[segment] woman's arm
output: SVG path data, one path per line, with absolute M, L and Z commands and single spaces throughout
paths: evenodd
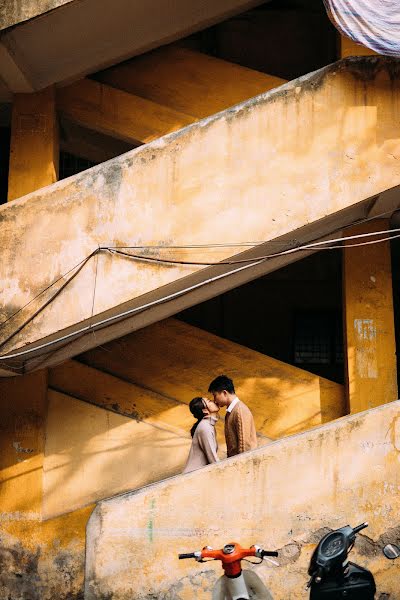
M 198 431 L 198 439 L 199 445 L 206 457 L 209 464 L 214 463 L 219 461 L 216 450 L 215 436 L 212 431 L 208 428 L 199 426 Z

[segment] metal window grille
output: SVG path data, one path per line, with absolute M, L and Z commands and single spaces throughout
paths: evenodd
M 339 316 L 329 313 L 301 313 L 296 316 L 294 342 L 294 360 L 295 364 L 331 364 L 343 362 L 343 343 L 341 321 Z

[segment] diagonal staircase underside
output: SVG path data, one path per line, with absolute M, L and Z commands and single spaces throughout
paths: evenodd
M 173 6 L 166 0 L 151 2 L 140 0 L 115 0 L 111 3 L 106 0 L 49 0 L 45 2 L 22 2 L 4 3 L 0 8 L 0 26 L 3 30 L 0 43 L 0 70 L 2 77 L 0 88 L 0 101 L 9 101 L 14 93 L 29 93 L 51 85 L 71 81 L 98 70 L 210 26 L 261 3 L 255 0 L 221 0 L 217 3 L 210 0 L 203 0 L 201 4 L 185 0 L 177 0 Z M 48 48 L 52 48 L 50 61 Z M 92 15 L 96 15 L 95 26 Z
M 400 203 L 396 188 L 400 183 L 400 129 L 396 99 L 398 63 L 389 59 L 361 58 L 347 59 L 199 121 L 90 170 L 0 207 L 2 261 L 0 276 L 5 283 L 0 297 L 1 330 L 1 374 L 9 375 L 57 364 L 76 354 L 150 324 L 307 255 L 309 250 L 262 260 L 256 259 L 326 236 L 339 237 L 344 226 L 366 218 L 390 214 Z M 131 246 L 144 260 L 128 258 L 98 248 Z M 229 265 L 176 264 L 167 261 L 213 263 L 232 257 L 249 262 Z M 168 262 L 148 262 L 146 257 Z

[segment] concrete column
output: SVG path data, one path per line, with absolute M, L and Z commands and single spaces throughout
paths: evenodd
M 377 244 L 345 249 L 343 259 L 345 350 L 345 361 L 347 374 L 349 412 L 354 413 L 389 402 L 397 398 L 397 381 L 396 358 L 390 247 L 389 241 Z M 346 230 L 346 236 L 389 229 L 389 222 L 385 219 L 369 222 Z M 346 242 L 347 246 L 360 240 Z M 364 239 L 370 242 L 375 237 Z
M 13 529 L 13 521 L 16 520 L 15 529 L 19 528 L 19 520 L 12 517 L 20 514 L 20 520 L 35 520 L 40 521 L 42 506 L 42 475 L 45 435 L 44 430 L 47 408 L 47 371 L 40 371 L 33 374 L 20 377 L 4 378 L 0 379 L 0 419 L 1 425 L 0 448 L 0 512 L 5 515 L 9 513 L 8 526 L 8 533 L 13 534 L 17 533 Z
M 16 94 L 13 102 L 9 172 L 8 197 L 9 201 L 27 194 L 57 181 L 58 175 L 59 147 L 55 100 L 55 93 L 52 87 L 33 94 Z
M 47 369 L 33 374 L 0 379 L 0 512 L 5 516 L 3 532 L 4 536 L 4 545 L 10 552 L 19 553 L 18 559 L 21 563 L 35 545 L 37 549 L 42 533 L 41 527 L 43 496 L 43 468 L 45 444 L 45 425 L 47 413 Z M 13 200 L 55 182 L 58 177 L 58 160 L 59 152 L 54 90 L 50 88 L 34 94 L 16 94 L 13 101 L 9 170 L 8 201 Z M 29 257 L 27 257 L 27 269 L 29 269 Z
M 349 56 L 379 56 L 376 52 L 365 46 L 358 44 L 349 38 L 345 36 L 339 36 L 339 53 L 340 58 L 345 58 Z

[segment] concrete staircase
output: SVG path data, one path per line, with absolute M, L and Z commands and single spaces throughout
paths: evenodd
M 396 65 L 390 60 L 363 57 L 358 59 L 346 59 L 200 121 L 99 166 L 0 207 L 3 260 L 0 266 L 0 277 L 10 284 L 1 291 L 0 312 L 4 325 L 1 330 L 2 375 L 58 364 L 90 347 L 94 347 L 155 322 L 307 255 L 311 250 L 256 260 L 294 246 L 329 235 L 338 236 L 343 226 L 396 209 L 399 204 L 398 194 L 392 188 L 400 183 L 400 172 L 394 157 L 400 136 L 393 90 L 399 83 L 391 74 Z M 101 247 L 130 246 L 144 259 L 131 259 L 96 249 Z M 29 248 L 31 263 L 41 265 L 27 273 L 24 248 Z M 238 264 L 218 264 L 231 257 L 245 261 Z M 143 80 L 143 93 L 153 94 L 152 88 Z M 377 106 L 385 115 L 385 120 L 377 119 Z M 16 295 L 22 280 L 24 292 Z M 342 150 L 331 153 L 331 146 Z
M 227 371 L 235 380 L 238 393 L 246 402 L 254 414 L 260 446 L 276 438 L 285 436 L 337 418 L 345 414 L 343 387 L 337 384 L 213 335 L 174 319 L 169 319 L 78 357 L 79 358 L 49 370 L 49 410 L 47 419 L 44 470 L 44 511 L 47 518 L 80 508 L 105 497 L 144 486 L 181 472 L 187 458 L 190 445 L 189 430 L 194 421 L 187 406 L 192 396 L 205 394 L 212 376 Z M 225 456 L 223 420 L 217 427 L 221 458 Z M 63 495 L 56 492 L 63 485 Z

